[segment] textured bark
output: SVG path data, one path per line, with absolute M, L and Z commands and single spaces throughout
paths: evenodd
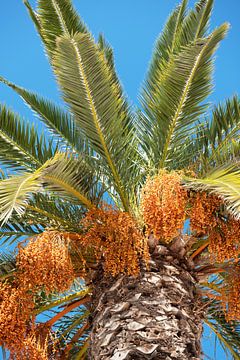
M 110 284 L 106 282 L 98 282 L 98 299 L 93 317 L 89 358 L 93 360 L 123 360 L 132 359 L 136 360 L 150 359 L 167 360 L 188 359 L 195 360 L 200 359 L 201 351 L 200 343 L 202 332 L 202 317 L 201 304 L 195 289 L 195 280 L 191 273 L 186 261 L 180 260 L 168 255 L 161 256 L 151 262 L 148 270 L 143 270 L 138 278 L 122 276 Z

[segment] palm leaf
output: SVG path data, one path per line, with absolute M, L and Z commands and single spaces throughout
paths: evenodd
M 178 37 L 178 50 L 181 47 L 191 43 L 198 39 L 203 38 L 207 35 L 207 30 L 208 32 L 210 18 L 213 6 L 214 0 L 201 0 L 196 3 L 195 9 L 189 11 L 183 22 L 181 30 Z
M 239 131 L 240 127 L 239 123 L 240 119 L 240 104 L 238 96 L 234 96 L 233 98 L 228 99 L 214 108 L 204 121 L 199 121 L 199 123 L 195 125 L 195 129 L 193 135 L 188 137 L 183 145 L 179 154 L 175 151 L 175 168 L 185 167 L 189 167 L 196 172 L 199 176 L 203 176 L 212 169 L 217 166 L 221 166 L 232 161 L 238 161 L 240 154 Z
M 38 193 L 29 201 L 24 218 L 35 224 L 42 223 L 40 224 L 45 224 L 46 227 L 53 227 L 60 230 L 75 231 L 79 231 L 79 224 L 86 211 L 86 209 L 70 201 L 65 198 L 63 199 L 59 196 L 55 196 L 52 194 L 48 194 Z
M 58 347 L 63 350 L 62 357 L 70 357 L 80 350 L 88 334 L 85 330 L 80 337 L 77 336 L 80 329 L 86 324 L 86 320 L 89 315 L 89 312 L 82 304 L 76 308 L 66 313 L 65 315 L 60 317 L 53 325 L 52 329 L 55 333 L 56 341 L 58 343 Z M 76 281 L 70 291 L 62 295 L 53 294 L 47 297 L 43 291 L 39 297 L 35 307 L 35 315 L 41 314 L 41 322 L 45 318 L 50 321 L 61 312 L 61 307 L 67 308 L 67 306 L 82 299 L 88 295 L 89 290 L 80 285 L 79 287 L 79 282 Z
M 16 85 L 12 83 L 1 77 L 0 76 L 0 81 L 1 81 L 10 87 L 20 95 L 23 99 L 30 107 L 34 112 L 46 125 L 51 133 L 54 134 L 61 144 L 61 149 L 66 150 L 69 146 L 73 151 L 81 153 L 90 153 L 89 145 L 87 145 L 86 141 L 82 138 L 81 134 L 75 123 L 74 118 L 60 107 L 56 105 L 50 101 L 38 95 Z
M 55 150 L 56 152 L 57 146 L 54 147 L 51 141 L 48 143 L 46 142 L 43 133 L 39 136 L 33 125 L 31 127 L 30 123 L 25 121 L 4 106 L 0 106 L 0 161 L 5 165 L 10 166 L 21 167 L 30 169 L 35 168 L 42 164 L 54 155 Z
M 27 9 L 30 16 L 36 27 L 36 28 L 38 31 L 43 41 L 41 30 L 41 25 L 39 20 L 38 17 L 37 13 L 34 11 L 30 4 L 28 0 L 23 0 L 23 2 Z
M 48 53 L 51 58 L 56 48 L 56 39 L 63 34 L 68 35 L 72 35 L 78 33 L 86 33 L 88 32 L 87 28 L 74 9 L 70 0 L 38 0 L 37 15 L 39 23 L 41 27 L 41 37 L 42 37 Z
M 82 204 L 88 208 L 90 208 L 94 206 L 90 199 L 94 201 L 98 198 L 98 180 L 97 173 L 93 174 L 92 171 L 83 159 L 77 159 L 67 155 L 68 154 L 57 154 L 53 160 L 52 164 L 45 169 L 42 173 L 42 182 L 47 182 L 47 188 L 57 192 L 59 194 L 66 195 L 68 199 L 68 197 L 77 199 Z
M 115 71 L 115 67 L 114 60 L 113 50 L 111 46 L 109 45 L 105 39 L 103 34 L 100 34 L 98 38 L 98 42 L 99 48 L 104 54 L 106 60 L 110 69 L 111 69 L 114 71 Z
M 148 158 L 152 159 L 155 156 L 153 151 L 149 152 L 151 148 L 149 145 L 149 137 L 152 138 L 151 131 L 157 115 L 154 110 L 159 102 L 159 86 L 168 74 L 169 63 L 174 62 L 174 57 L 182 51 L 184 47 L 194 44 L 200 38 L 206 35 L 208 28 L 209 20 L 213 4 L 213 0 L 201 0 L 196 3 L 195 9 L 191 10 L 187 13 L 186 8 L 187 2 L 183 1 L 173 12 L 167 22 L 162 33 L 157 40 L 150 65 L 145 83 L 142 92 L 141 101 L 146 114 L 141 114 L 140 119 L 139 137 L 143 150 L 148 154 Z M 155 141 L 155 154 L 161 152 L 161 146 L 157 138 L 157 144 Z M 177 158 L 176 162 L 180 160 Z
M 114 81 L 104 57 L 88 34 L 78 34 L 73 37 L 63 37 L 58 40 L 58 45 L 54 63 L 56 73 L 63 92 L 64 100 L 69 104 L 77 122 L 95 150 L 103 159 L 107 165 L 109 170 L 107 174 L 111 177 L 116 189 L 119 194 L 124 208 L 128 209 L 129 206 L 127 197 L 122 182 L 127 176 L 121 176 L 121 171 L 124 167 L 123 166 L 122 158 L 132 161 L 132 157 L 128 158 L 127 153 L 134 153 L 134 148 L 132 145 L 132 133 L 129 129 L 129 124 L 123 121 L 119 115 L 124 105 L 121 99 L 118 84 Z M 131 167 L 125 162 L 125 169 Z
M 89 208 L 93 206 L 92 202 L 88 199 L 87 195 L 88 191 L 92 184 L 92 174 L 88 172 L 89 169 L 83 160 L 78 160 L 70 157 L 66 154 L 57 153 L 55 157 L 47 161 L 43 166 L 31 173 L 27 172 L 17 176 L 13 176 L 7 179 L 0 181 L 0 221 L 5 224 L 14 212 L 19 216 L 23 215 L 32 196 L 42 190 L 44 185 L 46 189 L 51 190 L 56 189 L 77 199 L 85 206 Z
M 162 74 L 164 68 L 171 56 L 171 55 L 175 50 L 177 35 L 182 26 L 186 13 L 187 0 L 183 0 L 180 6 L 179 4 L 170 16 L 165 25 L 164 29 L 159 37 L 156 42 L 153 53 L 147 76 L 145 87 L 146 87 L 143 93 L 143 103 L 147 109 L 150 97 L 151 99 L 151 93 L 155 88 L 154 84 L 159 81 L 159 78 Z
M 220 302 L 212 300 L 208 307 L 208 311 L 207 318 L 205 322 L 215 334 L 226 353 L 230 353 L 235 360 L 240 360 L 240 325 L 238 321 L 230 323 L 226 321 Z
M 238 97 L 234 96 L 232 99 L 228 99 L 222 104 L 220 104 L 213 110 L 210 124 L 205 126 L 205 130 L 203 136 L 206 140 L 205 147 L 205 161 L 209 169 L 210 168 L 215 166 L 221 165 L 227 162 L 235 159 L 239 157 L 240 153 L 239 135 L 240 125 L 240 102 Z
M 114 59 L 113 49 L 105 39 L 103 34 L 99 34 L 98 43 L 99 49 L 103 52 L 109 72 L 115 84 L 115 91 L 117 91 L 116 97 L 121 101 L 121 105 L 119 108 L 119 112 L 118 116 L 121 120 L 123 124 L 124 131 L 125 137 L 129 137 L 129 145 L 125 149 L 125 160 L 130 159 L 128 163 L 125 162 L 125 167 L 128 172 L 124 172 L 124 168 L 121 169 L 121 177 L 124 182 L 124 187 L 128 189 L 129 196 L 130 195 L 136 192 L 136 188 L 139 184 L 141 168 L 143 165 L 143 160 L 139 151 L 138 153 L 137 127 L 138 126 L 136 117 L 129 105 L 115 68 Z M 130 202 L 132 203 L 135 201 L 133 196 Z
M 197 191 L 208 191 L 213 192 L 222 197 L 227 204 L 227 208 L 232 214 L 238 218 L 240 217 L 240 170 L 233 165 L 229 165 L 222 168 L 219 168 L 206 175 L 204 178 L 185 178 L 184 180 L 186 187 L 191 188 Z
M 36 222 L 31 221 L 31 220 L 24 216 L 23 220 L 16 216 L 15 216 L 11 218 L 11 220 L 4 224 L 0 227 L 0 236 L 1 244 L 3 245 L 5 244 L 10 245 L 27 237 L 31 237 L 36 235 L 42 233 L 45 225 L 41 224 L 40 219 Z
M 156 96 L 152 98 L 149 111 L 146 115 L 152 121 L 152 130 L 150 130 L 143 142 L 148 143 L 154 155 L 154 165 L 161 168 L 165 166 L 166 161 L 171 162 L 174 152 L 181 148 L 184 139 L 190 134 L 195 122 L 206 109 L 206 105 L 202 103 L 211 91 L 211 83 L 212 63 L 211 58 L 215 51 L 219 43 L 224 37 L 228 29 L 228 25 L 224 24 L 214 31 L 207 39 L 199 41 L 195 44 L 187 46 L 169 63 L 163 78 L 159 83 L 155 84 Z
M 60 231 L 64 231 L 79 232 L 79 225 L 80 221 L 84 215 L 86 210 L 82 207 L 66 200 L 51 194 L 37 193 L 30 198 L 26 207 L 26 211 L 21 217 L 12 215 L 11 220 L 4 224 L 0 228 L 0 235 L 1 243 L 10 245 L 15 242 L 27 237 L 31 237 L 35 235 L 43 232 L 45 228 L 53 228 Z
M 0 183 L 0 220 L 2 223 L 6 223 L 14 211 L 19 216 L 23 215 L 28 201 L 31 196 L 31 194 L 40 191 L 41 187 L 41 183 L 39 183 L 39 176 L 41 172 L 37 171 L 32 173 L 27 172 L 19 176 L 14 176 L 8 179 L 2 180 Z
M 89 34 L 88 30 L 79 17 L 78 17 L 69 0 L 53 0 L 47 3 L 43 1 L 39 0 L 38 5 L 38 10 L 36 14 L 38 20 L 41 27 L 41 35 L 45 33 L 44 41 L 47 48 L 53 55 L 57 37 L 64 34 L 67 36 L 79 33 Z M 128 135 L 129 139 L 125 141 L 125 148 L 127 143 L 131 144 L 133 140 L 132 138 L 132 134 L 135 129 L 133 125 L 133 120 L 126 101 L 123 95 L 123 93 L 114 68 L 113 57 L 113 52 L 110 46 L 106 42 L 102 35 L 100 34 L 98 46 L 100 51 L 103 52 L 106 62 L 105 66 L 108 67 L 109 72 L 117 85 L 115 88 L 115 96 L 119 97 L 119 101 L 122 105 L 120 110 L 119 117 L 125 125 L 124 133 L 126 139 L 126 132 Z M 131 161 L 125 166 L 129 168 L 130 173 L 128 175 L 124 174 L 125 180 L 128 180 L 124 187 L 128 187 L 131 184 L 136 184 L 136 180 L 135 173 L 137 176 L 137 167 L 133 164 L 137 162 L 136 158 L 140 159 L 135 148 L 135 151 L 133 146 L 129 146 L 128 155 L 131 154 Z M 119 182 L 118 187 L 118 192 L 120 190 L 122 200 L 125 204 L 126 208 L 126 199 L 123 200 L 123 193 L 122 186 Z M 75 131 L 78 126 L 75 122 Z M 81 135 L 76 137 L 81 139 Z M 83 146 L 86 146 L 83 141 Z M 131 182 L 130 179 L 135 180 Z M 136 185 L 132 185 L 133 188 Z
M 151 102 L 151 98 L 154 97 L 155 88 L 155 84 L 159 82 L 164 75 L 167 66 L 173 55 L 179 53 L 182 47 L 189 45 L 198 39 L 205 36 L 213 4 L 213 0 L 202 0 L 197 3 L 195 9 L 186 13 L 187 1 L 183 0 L 180 6 L 178 5 L 169 18 L 162 32 L 157 40 L 148 72 L 146 82 L 143 91 L 143 105 L 147 108 Z
M 226 281 L 228 276 L 228 271 L 227 264 L 220 264 L 221 267 L 225 265 L 226 272 L 221 273 L 210 277 L 208 282 L 200 284 L 203 290 L 204 290 L 202 299 L 203 303 L 206 303 L 207 307 L 206 306 L 207 312 L 204 321 L 205 323 L 215 335 L 220 344 L 224 350 L 227 356 L 231 355 L 233 359 L 240 360 L 240 325 L 239 321 L 230 321 L 230 322 L 226 320 L 224 308 L 221 300 L 214 299 L 214 297 L 219 297 L 223 289 L 226 285 Z M 207 293 L 211 294 L 211 301 L 209 301 L 209 297 Z M 204 296 L 205 293 L 208 296 Z

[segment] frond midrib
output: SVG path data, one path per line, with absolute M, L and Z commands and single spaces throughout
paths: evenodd
M 170 50 L 170 54 L 172 54 L 175 46 L 175 43 L 178 31 L 179 26 L 181 25 L 180 20 L 180 19 L 183 14 L 184 9 L 186 1 L 184 0 L 183 1 L 179 10 L 179 11 L 176 22 L 173 36 L 172 45 Z
M 196 41 L 199 35 L 200 29 L 201 29 L 204 17 L 205 16 L 209 1 L 210 0 L 208 0 L 206 6 L 205 4 L 204 10 L 199 22 L 196 32 L 194 39 L 194 41 Z
M 16 85 L 13 83 L 1 78 L 1 81 L 8 86 L 18 93 L 23 100 L 29 105 L 33 112 L 34 112 L 39 116 L 40 120 L 44 122 L 47 126 L 49 130 L 54 129 L 59 136 L 68 144 L 70 145 L 73 150 L 77 153 L 78 153 L 78 149 L 76 147 L 73 142 L 69 141 L 69 140 L 65 135 L 44 113 L 40 108 L 38 105 L 38 107 L 32 102 L 27 98 L 26 93 L 33 97 L 37 98 L 37 95 L 28 91 L 21 87 Z M 40 96 L 40 99 L 47 105 L 45 106 L 50 105 L 58 111 L 60 111 L 60 107 L 59 109 L 58 109 L 55 104 L 47 100 Z M 69 115 L 63 110 L 65 109 L 61 109 L 64 113 L 64 117 Z M 41 164 L 40 161 L 39 164 Z
M 216 158 L 218 151 L 219 151 L 224 148 L 224 146 L 228 144 L 232 139 L 232 137 L 236 132 L 240 130 L 240 123 L 230 131 L 216 148 L 214 148 L 213 144 L 211 144 L 213 153 L 207 158 L 207 161 L 210 165 L 210 162 Z
M 69 35 L 70 35 L 68 29 L 61 12 L 58 5 L 55 0 L 51 0 L 53 6 L 58 16 L 59 21 L 61 28 L 62 26 L 63 33 L 65 33 Z
M 214 332 L 221 342 L 225 345 L 236 360 L 240 360 L 240 358 L 236 352 L 234 350 L 228 343 L 224 338 L 211 323 L 212 322 L 208 321 L 205 317 L 204 321 L 210 329 Z
M 170 143 L 180 115 L 182 111 L 182 109 L 187 99 L 188 94 L 194 77 L 198 66 L 205 49 L 213 37 L 209 37 L 208 41 L 206 43 L 199 54 L 196 59 L 192 70 L 187 80 L 178 106 L 170 124 L 168 133 L 167 137 L 163 150 L 162 155 L 159 166 L 160 169 L 164 167 L 168 152 Z
M 107 161 L 109 165 L 116 183 L 121 200 L 124 207 L 127 212 L 129 208 L 127 201 L 123 192 L 123 187 L 120 179 L 114 164 L 111 158 L 108 148 L 101 130 L 99 116 L 95 106 L 93 97 L 92 96 L 90 86 L 88 82 L 87 78 L 85 74 L 84 66 L 82 62 L 81 54 L 79 52 L 76 41 L 74 39 L 70 39 L 73 46 L 74 50 L 76 54 L 79 72 L 79 76 L 82 78 L 84 85 L 86 89 L 86 94 L 89 104 L 91 113 L 92 113 L 94 124 L 95 126 L 105 153 Z
M 0 128 L 0 136 L 4 139 L 8 138 L 7 139 L 6 141 L 11 144 L 12 144 L 13 147 L 18 148 L 21 153 L 30 158 L 36 163 L 41 166 L 43 164 L 40 161 L 31 154 L 25 150 L 16 142 L 3 131 Z M 32 167 L 24 163 L 26 168 L 32 169 Z
M 56 215 L 52 214 L 45 210 L 38 208 L 40 207 L 33 206 L 28 204 L 26 208 L 32 211 L 36 212 L 56 221 L 66 226 L 67 225 L 73 227 L 74 227 L 73 224 L 72 224 L 60 217 Z
M 66 190 L 66 191 L 74 196 L 89 209 L 93 208 L 94 206 L 95 205 L 82 194 L 75 189 L 70 185 L 56 177 L 51 175 L 44 175 L 44 179 L 48 180 L 53 183 L 60 186 Z

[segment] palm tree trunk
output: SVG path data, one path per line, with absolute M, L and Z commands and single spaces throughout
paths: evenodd
M 187 261 L 168 255 L 159 255 L 151 260 L 149 268 L 142 271 L 138 278 L 121 276 L 109 285 L 109 279 L 95 285 L 99 295 L 93 317 L 89 358 L 93 360 L 123 360 L 128 359 L 141 360 L 145 359 L 168 360 L 195 360 L 200 359 L 201 351 L 202 320 L 203 314 L 200 301 L 195 288 L 196 281 L 192 274 Z

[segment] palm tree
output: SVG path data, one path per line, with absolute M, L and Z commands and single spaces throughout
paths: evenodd
M 239 145 L 240 101 L 236 96 L 211 109 L 206 100 L 212 90 L 213 57 L 218 46 L 229 30 L 226 23 L 211 32 L 208 27 L 214 0 L 199 0 L 193 9 L 187 10 L 187 0 L 183 0 L 170 16 L 157 42 L 140 97 L 142 107 L 135 112 L 128 104 L 115 70 L 112 49 L 101 34 L 96 42 L 86 26 L 74 10 L 70 0 L 39 0 L 36 11 L 24 0 L 27 9 L 41 38 L 67 107 L 63 109 L 40 96 L 1 78 L 2 82 L 19 94 L 44 125 L 44 133 L 40 132 L 3 105 L 0 111 L 0 160 L 3 166 L 0 193 L 1 238 L 8 243 L 19 242 L 19 254 L 2 254 L 0 265 L 1 282 L 0 309 L 0 344 L 16 359 L 167 359 L 201 359 L 201 339 L 204 322 L 215 332 L 222 344 L 236 360 L 240 358 L 239 315 L 240 274 L 239 259 L 240 209 Z M 22 243 L 23 236 L 28 242 Z

